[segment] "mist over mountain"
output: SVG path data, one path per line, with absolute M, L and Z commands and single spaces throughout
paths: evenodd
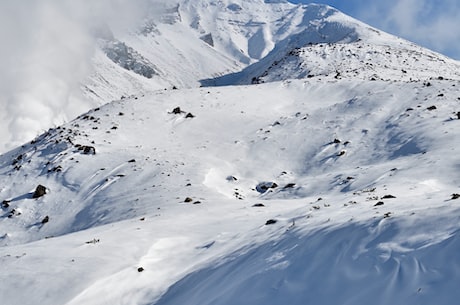
M 2 103 L 7 106 L 2 123 L 4 145 L 13 148 L 0 155 L 0 297 L 3 304 L 300 304 L 453 304 L 460 296 L 456 285 L 460 279 L 459 217 L 460 183 L 458 155 L 460 63 L 374 28 L 323 4 L 295 5 L 286 1 L 250 0 L 156 0 L 138 2 L 31 2 L 33 13 L 23 9 L 25 4 L 3 4 L 4 25 L 12 21 L 5 12 L 21 12 L 22 23 L 42 29 L 36 36 L 21 28 L 24 38 L 10 37 L 12 44 L 26 44 L 33 57 L 6 52 L 2 58 L 9 71 L 2 85 Z

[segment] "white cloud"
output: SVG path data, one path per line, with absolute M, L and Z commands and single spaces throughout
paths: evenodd
M 146 1 L 112 0 L 78 0 L 30 0 L 26 1 L 6 0 L 0 2 L 0 40 L 2 44 L 0 52 L 0 106 L 2 110 L 0 116 L 0 152 L 10 147 L 30 140 L 43 130 L 60 123 L 94 106 L 80 95 L 80 84 L 91 71 L 91 59 L 95 50 L 95 42 L 91 32 L 95 24 L 109 23 L 113 29 L 120 29 L 140 18 L 145 10 L 143 6 Z

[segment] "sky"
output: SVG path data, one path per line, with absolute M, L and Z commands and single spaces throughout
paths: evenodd
M 294 3 L 323 3 L 335 7 L 344 13 L 379 29 L 406 39 L 455 59 L 460 60 L 460 19 L 460 0 L 387 0 L 383 1 L 355 0 L 288 0 Z

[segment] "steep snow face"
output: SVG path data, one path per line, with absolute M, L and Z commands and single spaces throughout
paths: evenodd
M 113 34 L 107 29 L 98 31 L 101 41 L 101 47 L 106 55 L 113 60 L 106 60 L 98 54 L 94 59 L 95 71 L 84 89 L 87 96 L 101 102 L 141 92 L 150 92 L 159 88 L 184 87 L 196 87 L 201 84 L 214 85 L 213 81 L 199 81 L 207 79 L 214 79 L 223 76 L 227 84 L 249 82 L 227 76 L 240 71 L 247 66 L 261 61 L 257 70 L 263 73 L 273 61 L 286 53 L 309 44 L 328 43 L 348 43 L 364 40 L 370 43 L 376 40 L 388 40 L 390 44 L 396 38 L 382 34 L 326 5 L 296 5 L 283 1 L 275 1 L 265 2 L 260 0 L 242 1 L 198 1 L 182 0 L 169 2 L 157 1 L 152 2 L 152 8 L 141 25 L 126 32 Z M 260 76 L 244 72 L 244 79 Z M 111 80 L 113 74 L 120 75 L 121 81 Z M 125 86 L 111 85 L 122 82 Z

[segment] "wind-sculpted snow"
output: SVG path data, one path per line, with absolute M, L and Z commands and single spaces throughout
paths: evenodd
M 349 80 L 323 81 L 314 78 L 242 87 L 224 87 L 161 91 L 141 97 L 126 98 L 93 110 L 67 124 L 51 130 L 33 141 L 1 157 L 2 213 L 0 217 L 0 258 L 2 265 L 0 294 L 6 304 L 33 304 L 37 301 L 50 304 L 171 304 L 184 298 L 197 303 L 212 301 L 222 305 L 238 299 L 242 304 L 265 301 L 270 304 L 284 298 L 295 304 L 312 301 L 331 304 L 341 297 L 351 303 L 380 294 L 383 302 L 400 296 L 413 305 L 424 295 L 432 301 L 437 291 L 448 292 L 458 277 L 441 263 L 458 264 L 452 253 L 457 250 L 459 176 L 456 172 L 458 148 L 454 140 L 459 131 L 457 81 L 439 79 L 423 82 L 396 82 Z M 39 184 L 47 189 L 43 196 L 33 199 L 33 192 Z M 254 289 L 254 296 L 246 291 L 248 284 Z M 457 297 L 453 291 L 445 300 Z
M 317 230 L 305 236 L 289 230 L 280 240 L 267 242 L 243 253 L 234 254 L 233 258 L 189 275 L 170 288 L 166 294 L 157 302 L 151 303 L 160 305 L 175 304 L 205 305 L 210 304 L 222 305 L 239 304 L 245 305 L 258 304 L 290 304 L 294 305 L 309 304 L 402 304 L 454 304 L 460 295 L 456 288 L 460 275 L 457 271 L 460 267 L 460 263 L 455 254 L 460 250 L 460 244 L 458 227 L 448 228 L 451 223 L 446 226 L 444 217 L 430 217 L 426 219 L 416 219 L 409 227 L 401 220 L 379 220 L 366 224 L 346 224 L 342 226 Z M 434 236 L 429 240 L 415 240 L 406 240 L 406 229 L 419 236 Z M 441 231 L 433 227 L 433 223 L 442 226 Z M 442 236 L 435 236 L 441 232 Z

